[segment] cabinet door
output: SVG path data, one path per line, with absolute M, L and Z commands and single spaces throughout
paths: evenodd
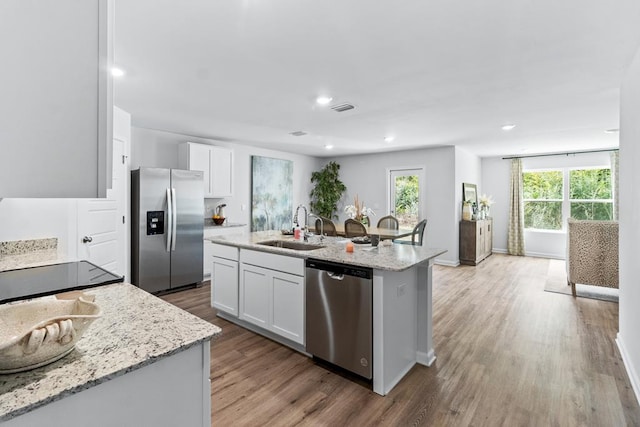
M 492 251 L 492 222 L 491 220 L 487 220 L 486 222 L 485 220 L 485 242 L 484 240 L 485 245 L 484 250 L 485 256 L 491 255 Z
M 475 227 L 476 232 L 475 261 L 478 262 L 484 257 L 484 253 L 485 237 L 486 233 L 483 227 L 484 221 L 476 221 L 476 229 Z
M 216 257 L 210 257 L 211 272 L 211 305 L 215 308 L 236 316 L 238 315 L 238 262 Z
M 188 154 L 189 162 L 188 169 L 202 171 L 203 173 L 204 196 L 206 197 L 211 196 L 212 192 L 211 185 L 211 152 L 209 146 L 198 144 L 188 144 Z
M 278 272 L 273 272 L 272 281 L 272 307 L 273 305 L 271 326 L 273 332 L 300 344 L 304 344 L 304 314 L 303 310 L 304 302 L 304 277 Z
M 271 282 L 271 274 L 270 270 L 246 264 L 241 264 L 240 279 L 240 286 L 239 317 L 242 319 L 269 330 Z
M 230 149 L 219 147 L 211 147 L 211 197 L 227 197 L 232 195 L 233 155 Z

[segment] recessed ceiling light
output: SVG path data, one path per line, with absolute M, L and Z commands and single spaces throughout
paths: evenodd
M 112 67 L 111 70 L 111 72 L 112 76 L 116 77 L 120 77 L 124 76 L 125 72 L 121 69 L 116 67 Z
M 393 136 L 388 136 L 384 138 L 384 141 L 388 143 L 390 143 L 394 141 L 395 139 L 395 137 Z
M 619 131 L 619 129 L 615 128 L 611 128 L 613 129 L 608 129 L 603 132 L 610 134 L 614 133 L 618 133 Z
M 501 127 L 502 130 L 507 131 L 514 129 L 517 126 L 514 124 L 506 124 Z
M 333 99 L 332 97 L 324 96 L 320 96 L 316 99 L 316 103 L 320 105 L 326 105 L 330 103 Z
M 326 146 L 325 144 L 325 149 L 329 150 L 333 149 L 333 145 L 329 144 L 327 144 Z

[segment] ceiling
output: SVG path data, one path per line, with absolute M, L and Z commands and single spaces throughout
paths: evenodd
M 489 0 L 480 2 L 405 0 L 401 1 L 339 0 L 115 0 L 115 63 L 127 73 L 115 83 L 115 104 L 132 114 L 132 125 L 316 156 L 331 156 L 456 145 L 482 156 L 523 154 L 612 148 L 618 146 L 618 134 L 603 132 L 619 126 L 619 89 L 624 70 L 640 45 L 640 3 L 636 0 L 615 0 L 608 2 L 592 0 Z M 350 102 L 357 108 L 338 114 L 330 106 Z M 319 94 L 333 97 L 329 106 L 319 106 L 314 101 Z M 501 125 L 515 123 L 515 129 L 503 132 Z M 294 131 L 306 131 L 306 136 L 291 136 Z M 383 141 L 386 136 L 396 137 L 391 143 Z

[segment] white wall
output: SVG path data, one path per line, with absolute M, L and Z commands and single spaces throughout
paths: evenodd
M 484 186 L 482 191 L 492 195 L 495 203 L 491 208 L 491 214 L 494 219 L 494 249 L 498 252 L 506 252 L 507 244 L 509 206 L 510 176 L 510 169 L 511 161 L 497 157 L 482 159 L 482 176 Z M 523 158 L 523 170 L 536 169 L 584 167 L 610 166 L 610 154 L 606 152 L 568 155 Z M 566 231 L 533 231 L 525 230 L 525 251 L 527 256 L 537 256 L 564 259 L 566 254 Z
M 511 162 L 508 160 L 503 160 L 499 157 L 492 157 L 490 158 L 482 158 L 481 162 L 482 176 L 482 186 L 479 192 L 489 195 L 493 198 L 494 202 L 490 209 L 490 214 L 493 219 L 493 250 L 496 252 L 507 253 L 508 221 L 510 193 L 510 168 Z
M 311 189 L 310 177 L 312 172 L 318 169 L 322 163 L 319 159 L 313 157 L 272 150 L 196 137 L 162 131 L 132 127 L 132 149 L 131 168 L 148 167 L 180 168 L 178 157 L 178 145 L 183 142 L 193 142 L 232 148 L 234 152 L 234 196 L 222 199 L 206 199 L 204 217 L 213 215 L 215 207 L 221 203 L 226 203 L 225 214 L 228 222 L 250 224 L 251 190 L 251 156 L 255 155 L 290 160 L 294 162 L 293 180 L 293 205 L 294 209 L 299 203 L 309 207 L 309 193 Z
M 462 185 L 464 183 L 476 184 L 477 188 L 477 193 L 478 199 L 483 192 L 482 188 L 481 159 L 473 153 L 458 147 L 455 147 L 455 163 L 454 204 L 452 207 L 454 214 L 451 219 L 455 232 L 454 238 L 456 243 L 454 251 L 455 258 L 459 260 L 459 225 L 462 215 L 462 202 L 463 198 Z
M 619 331 L 617 341 L 637 398 L 640 401 L 640 342 L 637 331 L 640 324 L 640 288 L 639 284 L 640 270 L 637 255 L 640 251 L 640 201 L 637 190 L 640 186 L 640 148 L 637 143 L 640 139 L 640 122 L 638 118 L 640 111 L 640 50 L 638 50 L 631 66 L 627 71 L 621 91 L 620 174 L 620 208 L 619 212 L 620 222 L 620 274 Z
M 0 199 L 0 241 L 28 240 L 32 239 L 53 238 L 58 238 L 58 254 L 63 257 L 75 259 L 76 249 L 75 241 L 77 212 L 75 199 L 6 199 Z
M 428 221 L 425 235 L 428 246 L 442 248 L 448 251 L 435 261 L 456 266 L 458 262 L 458 226 L 456 221 L 458 206 L 456 200 L 461 201 L 461 189 L 455 188 L 455 147 L 436 148 L 341 157 L 331 159 L 341 165 L 340 178 L 347 187 L 345 198 L 339 206 L 340 222 L 347 218 L 343 211 L 343 207 L 348 204 L 353 204 L 353 197 L 357 194 L 362 202 L 376 212 L 373 222 L 388 213 L 387 198 L 387 169 L 425 167 L 425 187 L 420 195 L 426 199 L 425 217 Z

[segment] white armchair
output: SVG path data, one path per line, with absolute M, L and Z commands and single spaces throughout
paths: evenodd
M 618 221 L 599 221 L 577 220 L 569 217 L 567 235 L 567 257 L 566 261 L 568 285 L 572 286 L 572 295 L 576 296 L 575 283 L 590 285 L 617 288 L 619 284 L 618 243 Z

